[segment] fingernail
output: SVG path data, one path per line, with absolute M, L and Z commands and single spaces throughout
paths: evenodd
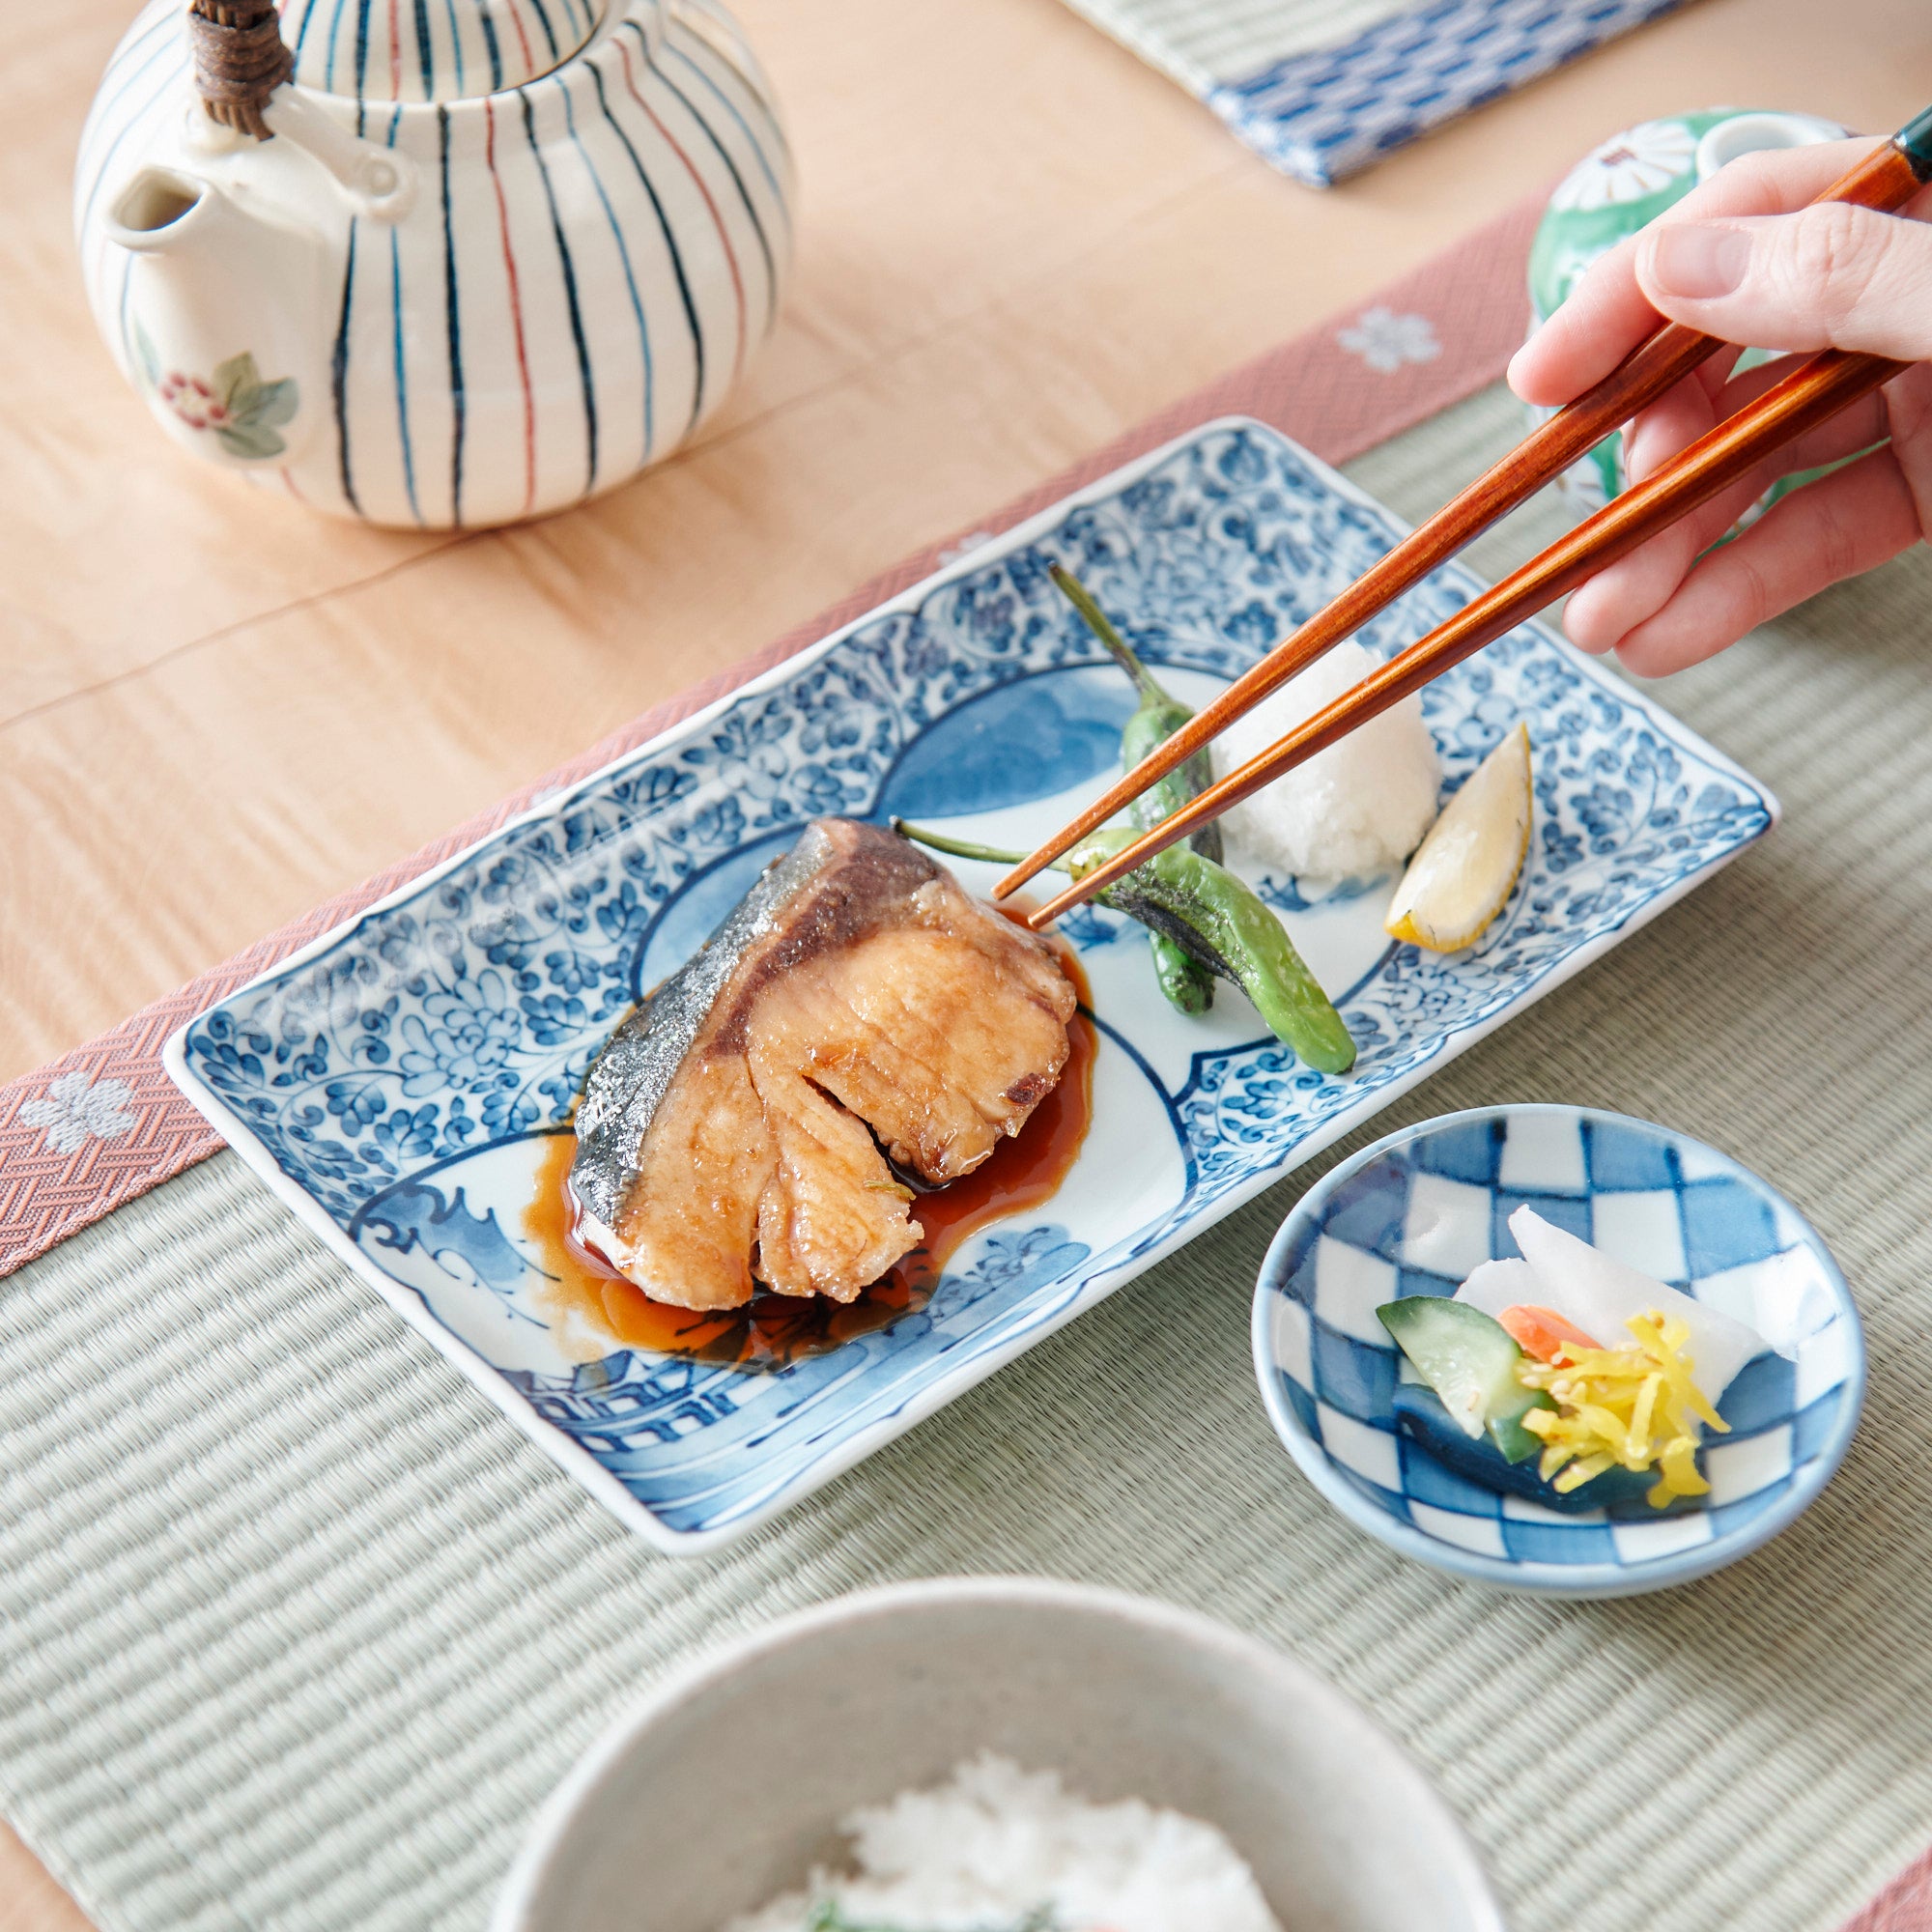
M 1691 299 L 1713 298 L 1733 293 L 1743 281 L 1750 261 L 1751 243 L 1748 234 L 1735 227 L 1697 223 L 1669 224 L 1657 230 L 1650 250 L 1651 278 L 1662 292 Z

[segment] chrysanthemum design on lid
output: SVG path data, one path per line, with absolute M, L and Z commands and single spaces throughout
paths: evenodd
M 90 298 L 106 342 L 165 430 L 184 446 L 326 511 L 398 526 L 475 527 L 543 514 L 617 485 L 675 449 L 720 404 L 775 320 L 790 259 L 791 163 L 769 85 L 729 15 L 707 0 L 153 0 L 115 51 L 84 134 L 76 184 L 76 224 Z
M 1729 161 L 1747 153 L 1829 141 L 1845 132 L 1833 123 L 1804 114 L 1716 108 L 1645 122 L 1605 139 L 1577 163 L 1554 190 L 1532 244 L 1528 272 L 1532 329 L 1548 320 L 1600 257 L 1646 226 Z M 1622 433 L 1607 438 L 1567 470 L 1558 484 L 1579 516 L 1597 509 L 1628 485 L 1622 463 Z M 1747 517 L 1758 514 L 1817 471 L 1780 479 Z M 1747 351 L 1740 371 L 1764 358 L 1758 351 Z M 1545 420 L 1552 411 L 1531 410 L 1532 420 Z

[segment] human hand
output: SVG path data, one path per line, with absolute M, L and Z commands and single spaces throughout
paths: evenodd
M 1564 626 L 1581 649 L 1616 653 L 1631 671 L 1653 677 L 1706 660 L 1757 625 L 1834 582 L 1875 566 L 1932 532 L 1932 225 L 1845 205 L 1805 206 L 1876 144 L 1865 139 L 1760 153 L 1740 157 L 1595 265 L 1510 364 L 1509 384 L 1526 403 L 1563 404 L 1604 377 L 1665 317 L 1738 346 L 1722 350 L 1636 417 L 1625 433 L 1624 467 L 1637 480 L 1790 372 L 1785 361 L 1731 376 L 1744 345 L 1804 353 L 1837 347 L 1914 362 L 1888 385 L 1780 450 L 1733 487 L 1582 584 L 1570 598 Z M 1731 544 L 1697 561 L 1779 475 L 1841 460 L 1889 438 L 1890 442 L 1784 498 Z M 1906 215 L 1932 216 L 1932 187 L 1908 204 Z

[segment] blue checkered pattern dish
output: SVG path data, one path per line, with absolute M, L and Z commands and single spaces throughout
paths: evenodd
M 1446 1570 L 1517 1590 L 1569 1597 L 1629 1596 L 1703 1577 L 1768 1541 L 1807 1507 L 1839 1464 L 1858 1422 L 1866 1373 L 1861 1324 L 1843 1278 L 1818 1235 L 1788 1202 L 1726 1154 L 1657 1125 L 1596 1110 L 1543 1104 L 1455 1113 L 1389 1136 L 1342 1164 L 1298 1203 L 1272 1242 L 1258 1280 L 1253 1334 L 1257 1372 L 1272 1422 L 1305 1475 L 1350 1520 L 1401 1551 Z M 1375 1310 L 1406 1294 L 1450 1294 L 1480 1262 L 1518 1254 L 1507 1217 L 1523 1204 L 1619 1259 L 1730 1313 L 1777 1344 L 1742 1369 L 1719 1407 L 1731 1432 L 1710 1439 L 1701 1459 L 1712 1493 L 1660 1513 L 1643 1500 L 1569 1517 L 1470 1483 L 1396 1431 L 1391 1409 L 1402 1363 Z

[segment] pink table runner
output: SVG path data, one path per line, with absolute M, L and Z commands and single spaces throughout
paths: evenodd
M 1246 413 L 1278 427 L 1331 463 L 1342 463 L 1497 380 L 1524 329 L 1523 270 L 1542 198 L 1534 197 L 1396 282 L 1364 307 L 1295 338 L 1171 407 L 985 520 L 972 532 L 911 556 L 752 657 L 645 712 L 586 752 L 360 885 L 342 894 L 51 1064 L 0 1087 L 0 1277 L 221 1148 L 223 1143 L 174 1088 L 159 1063 L 161 1045 L 179 1026 L 276 961 L 478 838 L 553 789 L 581 779 L 927 575 L 963 545 L 998 533 L 1183 430 L 1222 414 Z M 1841 1932 L 1932 1932 L 1932 1851 L 1874 1897 Z

